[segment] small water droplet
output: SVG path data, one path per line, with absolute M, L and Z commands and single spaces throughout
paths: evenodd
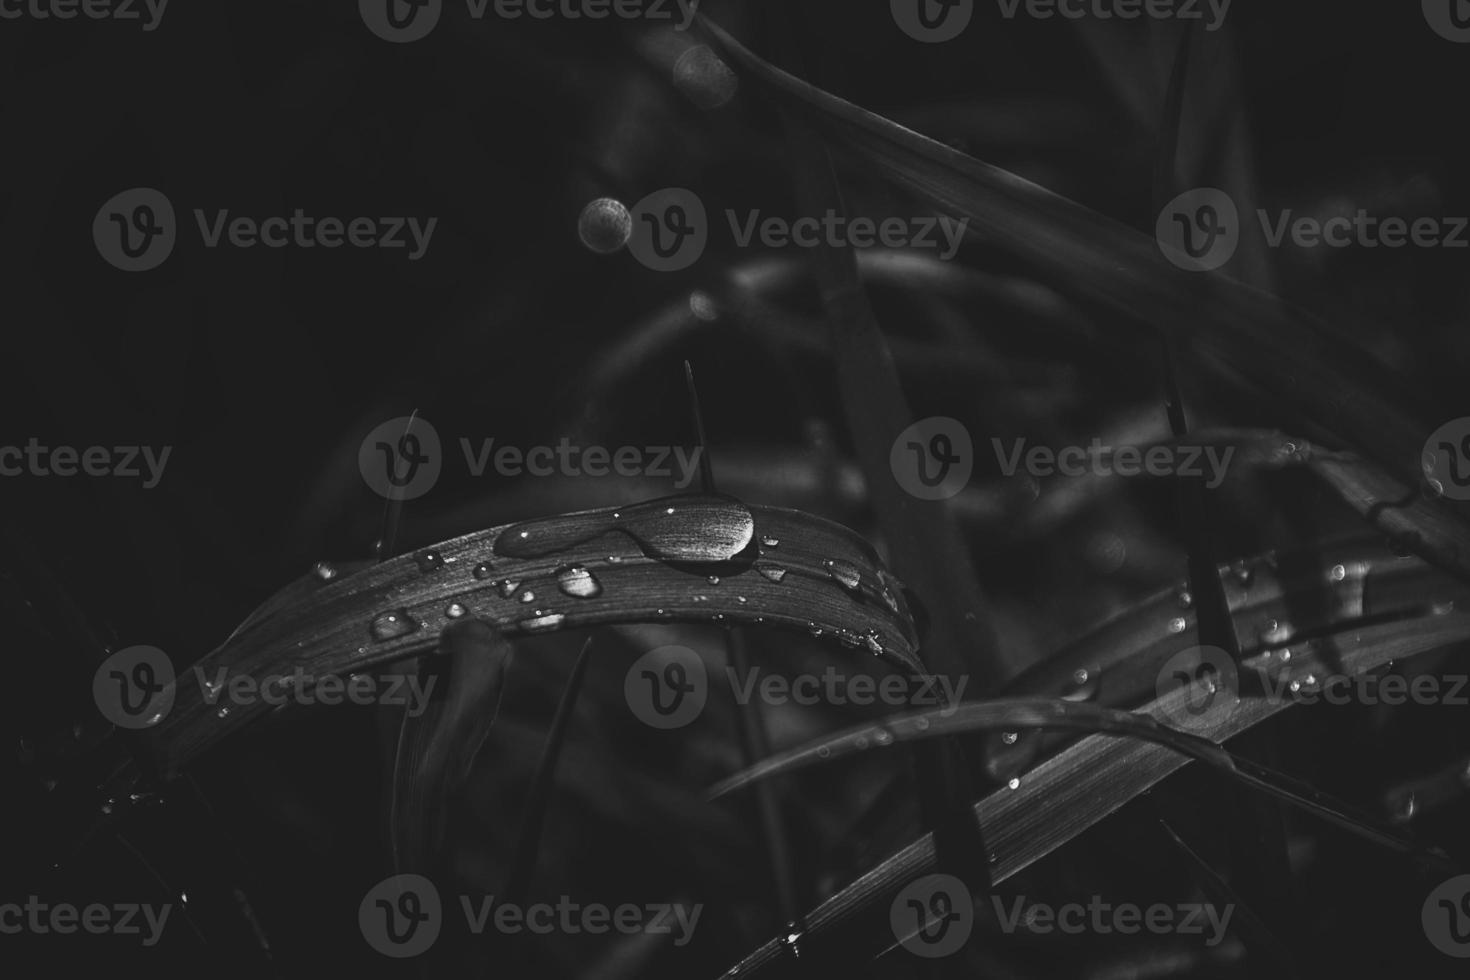
M 892 733 L 886 730 L 880 730 L 875 733 L 874 739 L 879 746 L 885 746 L 891 744 L 894 739 Z
M 441 569 L 444 565 L 444 560 L 441 554 L 434 550 L 425 550 L 415 554 L 414 559 L 420 571 L 426 573 Z
M 606 559 L 607 563 L 615 565 L 623 562 L 623 557 L 618 555 L 609 555 Z
M 227 706 L 221 706 L 216 713 L 216 717 L 222 719 L 228 717 L 232 710 Z
M 1022 781 L 1017 777 L 1012 777 L 1008 782 L 1008 788 L 1013 791 L 1019 789 Z
M 370 632 L 374 639 L 381 641 L 385 641 L 401 637 L 413 632 L 418 628 L 418 624 L 405 611 L 389 611 L 381 614 L 374 619 L 370 626 Z
M 831 751 L 829 747 L 825 746 L 820 746 L 817 751 L 818 758 L 826 759 L 830 757 Z
M 518 581 L 506 579 L 499 582 L 496 585 L 497 592 L 503 597 L 508 598 L 515 594 L 518 589 L 520 584 Z
M 776 583 L 781 583 L 787 574 L 787 569 L 782 567 L 764 564 L 757 564 L 756 569 L 761 575 L 770 581 Z
M 1346 576 L 1346 570 L 1343 564 L 1337 564 L 1331 570 L 1329 574 L 1331 581 L 1336 582 L 1340 582 L 1344 580 Z
M 1237 583 L 1243 588 L 1248 588 L 1253 584 L 1254 578 L 1254 569 L 1247 563 L 1241 561 L 1234 564 L 1232 571 Z
M 467 611 L 465 606 L 457 602 L 449 605 L 446 610 L 447 617 L 454 619 L 463 617 Z
M 588 569 L 580 565 L 565 566 L 557 572 L 558 586 L 563 593 L 576 598 L 594 598 L 602 594 L 603 589 L 601 583 Z
M 715 586 L 720 584 L 720 577 L 716 575 L 711 575 L 706 578 L 708 582 L 711 586 Z
M 1169 624 L 1169 631 L 1176 634 L 1184 632 L 1187 627 L 1187 621 L 1183 618 L 1173 618 Z
M 863 643 L 872 654 L 880 656 L 884 654 L 885 651 L 880 638 L 875 630 L 870 630 L 863 636 Z
M 925 717 L 921 717 L 915 720 L 915 728 L 920 731 L 926 731 L 931 727 L 931 723 L 929 719 Z
M 335 566 L 327 562 L 317 562 L 313 569 L 313 573 L 318 580 L 325 582 L 329 582 L 337 578 L 339 573 Z
M 776 548 L 780 546 L 780 539 L 773 536 L 762 536 L 761 542 L 764 547 L 771 548 Z
M 489 563 L 480 563 L 473 569 L 473 577 L 478 580 L 487 580 L 493 573 L 493 569 Z
M 523 604 L 529 604 L 534 602 L 536 598 L 534 592 L 530 590 L 525 590 L 519 597 L 519 602 Z
M 866 735 L 860 735 L 855 738 L 854 743 L 855 748 L 859 750 L 867 750 L 870 746 L 870 741 Z
M 1016 732 L 1005 732 L 1002 736 L 1003 743 L 1007 745 L 1015 745 L 1019 738 L 1019 734 Z
M 1182 589 L 1176 593 L 1176 600 L 1180 608 L 1184 609 L 1188 609 L 1192 608 L 1194 600 L 1191 592 L 1186 589 Z
M 556 629 L 564 623 L 566 618 L 564 614 L 555 613 L 543 614 L 538 610 L 536 616 L 519 622 L 521 629 L 529 633 L 535 633 L 544 632 Z
M 1394 821 L 1401 822 L 1410 822 L 1417 814 L 1417 802 L 1416 793 L 1408 792 L 1397 801 L 1393 814 Z
M 613 198 L 599 198 L 590 202 L 583 208 L 578 221 L 578 236 L 585 247 L 598 254 L 611 254 L 623 248 L 633 234 L 634 226 L 632 215 L 625 205 Z

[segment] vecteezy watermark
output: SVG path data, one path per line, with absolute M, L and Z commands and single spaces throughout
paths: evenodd
M 931 417 L 911 425 L 897 436 L 890 450 L 890 467 L 896 481 L 903 490 L 920 500 L 942 500 L 952 498 L 966 487 L 973 471 L 974 457 L 973 442 L 967 428 L 956 419 L 945 417 Z
M 1055 905 L 1027 901 L 1026 896 L 1018 896 L 1007 907 L 999 896 L 992 895 L 991 900 L 1002 931 L 1010 935 L 1019 931 L 1038 935 L 1061 934 L 1132 935 L 1136 934 L 1202 936 L 1206 947 L 1213 948 L 1225 939 L 1235 906 L 1227 903 L 1223 908 L 1207 903 L 1155 903 L 1145 906 L 1127 902 L 1113 903 L 1098 895 L 1091 895 L 1087 903 L 1071 902 Z
M 1274 213 L 1257 208 L 1256 215 L 1266 247 L 1277 249 L 1289 246 L 1302 249 L 1329 248 L 1397 249 L 1403 247 L 1460 249 L 1470 247 L 1470 217 L 1412 217 L 1370 215 L 1365 209 L 1323 217 L 1296 214 L 1291 208 Z M 1206 271 L 1218 268 L 1233 258 L 1243 231 L 1236 206 L 1226 193 L 1216 188 L 1200 188 L 1183 193 L 1163 208 L 1156 223 L 1156 236 L 1161 251 L 1174 264 L 1191 271 Z
M 1095 437 L 1087 448 L 1077 445 L 1054 449 L 1043 446 L 1033 446 L 1028 450 L 1024 439 L 1014 440 L 1008 451 L 1000 438 L 992 438 L 992 445 L 1003 476 L 1012 477 L 1024 465 L 1025 471 L 1033 477 L 1047 477 L 1057 474 L 1070 477 L 1089 475 L 1134 477 L 1145 475 L 1156 477 L 1176 476 L 1206 479 L 1205 487 L 1215 490 L 1223 481 L 1236 447 L 1225 447 L 1223 452 L 1212 446 L 1156 445 L 1146 448 L 1132 446 L 1110 447 Z
M 586 246 L 601 255 L 615 252 L 626 244 L 631 255 L 644 266 L 658 272 L 676 272 L 689 268 L 704 254 L 713 230 L 704 204 L 697 194 L 685 188 L 667 188 L 648 195 L 629 210 L 613 199 L 600 198 L 591 202 L 581 211 L 578 233 Z M 850 218 L 830 209 L 824 215 L 789 219 L 752 210 L 746 213 L 727 208 L 724 213 L 734 247 L 743 249 L 758 245 L 769 249 L 834 247 L 908 249 L 934 252 L 943 262 L 955 258 L 970 221 L 933 216 L 870 218 Z
M 1281 656 L 1285 649 L 1249 660 L 1253 681 L 1252 696 L 1279 704 L 1312 704 L 1386 706 L 1421 705 L 1470 706 L 1470 675 L 1419 675 L 1411 678 L 1398 674 L 1343 674 L 1320 669 L 1292 670 Z M 1225 651 L 1215 646 L 1189 648 L 1170 657 L 1159 671 L 1155 689 L 1168 719 L 1180 727 L 1193 730 L 1217 723 L 1241 703 L 1242 677 L 1240 666 Z
M 651 727 L 662 730 L 671 730 L 684 727 L 698 718 L 707 702 L 709 692 L 708 675 L 704 662 L 695 651 L 683 646 L 667 645 L 647 652 L 634 662 L 625 675 L 624 688 L 625 700 L 635 717 Z
M 42 445 L 36 437 L 31 437 L 24 446 L 0 446 L 0 476 L 69 477 L 80 475 L 96 477 L 143 478 L 142 488 L 154 489 L 161 480 L 173 447 L 127 446 L 108 447 L 96 446 L 81 448 L 69 446 L 49 447 Z M 140 461 L 145 469 L 138 468 Z
M 1446 423 L 1432 433 L 1423 449 L 1421 464 L 1430 491 L 1457 501 L 1470 500 L 1470 417 L 1461 417 Z
M 408 261 L 419 261 L 427 251 L 439 218 L 403 216 L 338 218 L 311 216 L 298 207 L 289 215 L 258 217 L 235 215 L 228 209 L 193 209 L 193 217 L 205 248 L 336 249 L 344 246 L 360 249 L 406 250 Z M 115 195 L 102 205 L 93 221 L 93 238 L 100 255 L 114 267 L 130 272 L 147 271 L 159 267 L 173 251 L 180 233 L 173 206 L 165 194 L 153 188 L 134 188 Z
M 477 936 L 490 929 L 507 934 L 527 932 L 538 935 L 602 934 L 672 936 L 673 945 L 681 947 L 689 943 L 703 910 L 703 904 L 664 903 L 607 905 L 599 903 L 581 903 L 564 894 L 555 901 L 523 905 L 496 901 L 495 895 L 458 895 L 457 904 L 469 931 Z M 422 875 L 404 874 L 389 877 L 368 891 L 359 906 L 359 924 L 364 938 L 373 949 L 386 956 L 402 959 L 419 955 L 431 948 L 444 926 L 445 906 L 434 883 Z
M 482 479 L 490 469 L 505 478 L 562 476 L 599 478 L 613 476 L 670 479 L 676 489 L 685 489 L 697 478 L 704 448 L 659 445 L 610 447 L 577 445 L 564 436 L 557 443 L 523 447 L 496 444 L 496 438 L 486 437 L 477 446 L 468 438 L 459 438 L 459 445 L 469 476 Z M 429 492 L 441 476 L 445 461 L 439 434 L 433 425 L 419 416 L 395 418 L 376 427 L 361 442 L 358 457 L 360 475 L 373 492 L 389 500 L 413 500 Z
M 942 43 L 956 38 L 966 30 L 974 14 L 974 0 L 890 0 L 890 9 L 896 24 L 910 37 L 923 43 Z
M 890 905 L 890 926 L 896 940 L 908 951 L 924 958 L 939 958 L 951 955 L 964 947 L 974 929 L 975 909 L 971 893 L 960 879 L 947 874 L 930 874 L 905 885 Z
M 163 719 L 172 707 L 175 696 L 175 674 L 171 662 L 165 653 L 156 647 L 139 645 L 120 650 L 107 657 L 94 673 L 92 688 L 95 702 L 100 712 L 107 720 L 120 727 L 133 730 L 151 727 Z
M 940 261 L 951 261 L 957 253 L 969 224 L 968 217 L 958 221 L 942 216 L 873 219 L 866 217 L 848 218 L 830 209 L 821 217 L 803 217 L 791 220 L 775 216 L 762 217 L 760 210 L 753 210 L 742 218 L 735 210 L 727 209 L 725 215 L 737 247 L 748 248 L 754 240 L 769 249 L 793 247 L 806 249 L 833 247 L 909 249 L 934 251 Z
M 1136 20 L 1142 18 L 1157 20 L 1204 21 L 1204 31 L 1213 33 L 1222 27 L 1233 0 L 997 0 L 1003 19 L 1013 20 L 1021 13 L 1032 19 L 1051 19 L 1057 17 L 1073 20 Z
M 819 705 L 867 707 L 877 705 L 899 709 L 939 708 L 946 718 L 957 710 L 969 678 L 961 675 L 956 682 L 946 675 L 890 675 L 879 678 L 867 673 L 850 673 L 829 665 L 821 674 L 806 673 L 790 676 L 763 672 L 754 666 L 744 672 L 744 676 L 732 666 L 726 666 L 725 673 L 736 702 L 744 706 L 756 700 L 771 706 L 794 704 L 807 707 Z
M 1421 0 L 1422 9 L 1426 20 L 1433 31 L 1441 37 L 1456 43 L 1470 43 L 1470 5 L 1463 0 Z
M 1460 875 L 1443 883 L 1433 890 L 1426 899 L 1422 908 L 1421 919 L 1426 936 L 1439 951 L 1451 957 L 1470 958 L 1470 875 Z
M 478 21 L 491 14 L 501 19 L 566 20 L 572 21 L 617 19 L 672 23 L 675 31 L 686 32 L 696 15 L 700 0 L 464 0 L 467 16 Z M 381 39 L 395 43 L 407 43 L 425 38 L 441 20 L 445 0 L 358 0 L 359 12 L 367 28 Z
M 503 445 L 496 450 L 494 438 L 484 439 L 477 450 L 467 438 L 459 441 L 472 476 L 481 477 L 491 464 L 499 475 L 512 478 L 524 475 L 543 477 L 556 475 L 602 477 L 614 474 L 625 477 L 646 476 L 656 478 L 673 478 L 675 489 L 686 489 L 698 475 L 703 446 L 688 450 L 680 446 L 610 447 L 576 445 L 564 436 L 555 446 L 543 445 L 525 448 Z
M 92 903 L 82 906 L 66 902 L 48 903 L 31 894 L 24 904 L 16 902 L 0 904 L 0 934 L 71 935 L 79 931 L 95 935 L 141 936 L 141 944 L 146 947 L 155 946 L 159 941 L 173 906 L 167 903 L 155 905 L 144 903 Z
M 82 17 L 92 20 L 111 20 L 121 22 L 139 22 L 144 32 L 151 32 L 159 26 L 169 0 L 0 0 L 0 20 L 70 20 Z
M 194 666 L 192 671 L 199 685 L 205 703 L 212 706 L 223 700 L 227 706 L 246 706 L 261 702 L 276 708 L 288 705 L 306 706 L 323 705 L 392 706 L 405 708 L 407 716 L 418 717 L 426 710 L 437 679 L 431 676 L 423 680 L 415 674 L 392 674 L 383 676 L 356 674 L 346 678 L 336 674 L 311 675 L 298 665 L 291 673 L 272 675 L 261 680 L 247 674 L 229 675 L 228 667 L 220 667 L 210 677 L 202 667 Z

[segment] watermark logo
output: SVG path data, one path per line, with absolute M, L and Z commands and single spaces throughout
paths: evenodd
M 690 724 L 702 713 L 709 694 L 708 676 L 703 660 L 692 650 L 684 646 L 670 645 L 657 648 L 638 658 L 626 673 L 624 684 L 624 696 L 631 710 L 638 719 L 651 727 L 662 730 L 678 729 Z
M 372 948 L 383 955 L 395 958 L 407 958 L 417 956 L 427 951 L 437 939 L 443 924 L 443 911 L 440 896 L 433 883 L 423 875 L 402 874 L 391 876 L 369 890 L 360 903 L 358 914 L 359 925 L 365 939 Z
M 1156 240 L 1163 255 L 1173 264 L 1188 271 L 1211 271 L 1222 266 L 1232 258 L 1238 246 L 1241 232 L 1238 212 L 1232 199 L 1224 191 L 1213 188 L 1199 188 L 1181 194 L 1163 208 L 1156 222 Z
M 881 678 L 865 673 L 849 674 L 829 665 L 821 674 L 804 673 L 791 677 L 761 672 L 757 667 L 747 670 L 743 678 L 734 667 L 726 666 L 725 673 L 736 702 L 744 706 L 757 699 L 764 704 L 775 707 L 793 704 L 806 707 L 819 705 L 868 707 L 876 705 L 897 709 L 939 708 L 942 716 L 949 718 L 957 709 L 970 679 L 961 674 L 956 682 L 947 675 L 919 674 L 905 676 L 889 675 Z
M 1470 958 L 1470 875 L 1460 875 L 1445 882 L 1432 891 L 1426 899 L 1421 912 L 1421 920 L 1427 938 L 1440 952 L 1455 958 Z
M 755 241 L 770 249 L 793 247 L 807 249 L 822 247 L 865 249 L 876 247 L 933 251 L 940 261 L 951 261 L 958 252 L 969 224 L 968 217 L 957 221 L 942 215 L 910 218 L 890 217 L 881 220 L 867 217 L 848 218 L 831 209 L 821 217 L 803 217 L 791 220 L 776 216 L 763 217 L 759 210 L 750 211 L 743 219 L 736 211 L 727 209 L 725 213 L 736 247 L 747 248 Z
M 20 933 L 70 935 L 80 931 L 95 935 L 141 936 L 141 946 L 152 947 L 158 943 L 173 907 L 167 903 L 155 906 L 145 903 L 90 904 L 80 907 L 71 903 L 48 903 L 31 894 L 24 903 L 0 903 L 0 934 L 15 935 Z
M 202 667 L 191 668 L 200 687 L 204 703 L 213 706 L 222 699 L 235 707 L 263 703 L 273 707 L 353 704 L 359 706 L 379 706 L 402 707 L 409 717 L 419 717 L 425 712 L 436 683 L 436 677 L 421 678 L 415 674 L 390 674 L 381 678 L 372 675 L 354 674 L 347 678 L 335 674 L 311 675 L 298 665 L 292 673 L 272 675 L 261 681 L 247 674 L 230 675 L 226 667 L 219 667 L 211 678 Z
M 955 39 L 966 30 L 974 14 L 974 0 L 890 0 L 890 8 L 895 22 L 910 38 L 925 43 L 941 43 Z
M 0 20 L 70 20 L 80 16 L 93 20 L 112 20 L 122 22 L 140 22 L 143 32 L 153 32 L 160 24 L 169 0 L 0 0 Z
M 1461 43 L 1470 42 L 1470 3 L 1465 0 L 1421 0 L 1422 8 L 1426 20 L 1433 31 L 1440 36 L 1452 42 Z
M 409 43 L 426 37 L 437 25 L 442 14 L 443 0 L 358 0 L 359 11 L 363 21 L 370 31 L 381 39 L 394 43 Z
M 161 265 L 173 251 L 177 238 L 177 222 L 172 204 L 162 192 L 151 188 L 139 187 L 120 192 L 103 204 L 95 216 L 93 224 L 93 239 L 99 253 L 105 261 L 124 272 L 149 271 Z
M 1152 904 L 1145 908 L 1133 903 L 1113 903 L 1096 894 L 1086 904 L 1071 902 L 1057 906 L 1029 901 L 1020 895 L 1007 908 L 1000 897 L 992 895 L 991 900 L 1002 931 L 1009 935 L 1020 931 L 1037 935 L 1063 934 L 1130 935 L 1138 934 L 1204 936 L 1204 945 L 1212 949 L 1225 939 L 1235 908 L 1232 903 L 1220 908 L 1209 903 Z
M 1434 432 L 1426 442 L 1422 456 L 1422 468 L 1431 492 L 1459 501 L 1470 500 L 1470 417 L 1462 417 L 1446 423 Z
M 1000 439 L 992 438 L 992 445 L 1001 473 L 1011 478 L 1024 466 L 1025 472 L 1034 477 L 1047 477 L 1057 474 L 1069 477 L 1091 475 L 1099 477 L 1121 476 L 1184 477 L 1204 479 L 1206 489 L 1216 489 L 1223 481 L 1236 447 L 1227 447 L 1222 451 L 1212 446 L 1156 445 L 1146 449 L 1132 446 L 1110 447 L 1095 437 L 1088 447 L 1074 445 L 1055 450 L 1045 446 L 1033 446 L 1028 449 L 1025 439 L 1016 439 L 1008 451 Z
M 1006 21 L 1015 19 L 1022 10 L 1031 18 L 1044 20 L 1059 16 L 1071 20 L 1094 19 L 1104 21 L 1115 20 L 1136 20 L 1145 17 L 1154 20 L 1204 21 L 1204 31 L 1213 33 L 1222 27 L 1233 0 L 996 0 Z
M 334 249 L 346 246 L 359 249 L 407 250 L 407 261 L 417 261 L 426 254 L 438 222 L 437 216 L 422 220 L 412 216 L 357 217 L 344 219 L 332 216 L 316 217 L 297 207 L 290 215 L 275 215 L 259 219 L 248 216 L 232 216 L 230 209 L 194 209 L 194 221 L 204 247 L 212 250 L 226 246 L 238 249 L 267 248 Z M 162 193 L 151 188 L 134 188 L 114 196 L 100 208 L 93 222 L 93 240 L 102 258 L 123 271 L 138 272 L 155 269 L 172 254 L 180 232 L 171 201 Z
M 433 425 L 420 417 L 398 417 L 376 427 L 363 439 L 358 456 L 359 470 L 366 483 L 374 492 L 388 500 L 407 501 L 416 499 L 429 492 L 438 481 L 443 465 L 443 455 L 439 436 Z
M 704 447 L 688 450 L 680 446 L 610 447 L 576 445 L 564 436 L 556 445 L 537 445 L 528 449 L 507 445 L 496 447 L 494 438 L 483 439 L 477 450 L 467 438 L 459 441 L 471 476 L 482 477 L 490 466 L 502 477 L 515 478 L 524 476 L 547 477 L 559 474 L 570 477 L 605 477 L 615 473 L 625 477 L 671 478 L 676 489 L 685 489 L 696 479 Z
M 1213 727 L 1230 714 L 1239 702 L 1239 671 L 1234 659 L 1223 649 L 1212 646 L 1196 646 L 1176 653 L 1163 664 L 1156 678 L 1156 694 L 1163 706 L 1166 718 L 1178 727 L 1189 730 Z
M 142 489 L 153 489 L 160 483 L 173 447 L 129 446 L 106 447 L 96 446 L 81 448 L 69 446 L 50 447 L 41 444 L 36 437 L 31 437 L 25 446 L 0 446 L 0 476 L 65 477 L 84 475 L 93 477 L 142 478 Z
M 975 914 L 973 899 L 968 889 L 960 879 L 947 874 L 931 874 L 910 883 L 895 898 L 890 907 L 890 925 L 895 939 L 910 952 L 923 958 L 941 958 L 951 955 L 964 947 L 973 929 Z
M 175 674 L 170 660 L 162 650 L 152 646 L 138 645 L 120 650 L 108 657 L 95 671 L 92 688 L 94 700 L 101 714 L 118 727 L 135 730 L 151 727 L 163 719 L 171 709 L 175 696 Z
M 503 934 L 531 933 L 538 935 L 565 934 L 670 935 L 676 948 L 689 944 L 703 910 L 703 904 L 655 903 L 640 905 L 629 903 L 611 906 L 600 903 L 581 903 L 564 894 L 555 901 L 523 905 L 497 901 L 494 895 L 459 895 L 457 903 L 470 933 L 481 936 L 490 927 Z M 438 938 L 447 916 L 439 893 L 433 883 L 422 875 L 402 874 L 389 877 L 368 891 L 359 906 L 359 926 L 368 944 L 381 954 L 396 958 L 410 958 L 426 952 Z
M 627 248 L 637 261 L 654 271 L 674 272 L 689 268 L 701 257 L 708 243 L 710 231 L 708 217 L 702 201 L 694 192 L 681 188 L 667 188 L 646 196 L 632 208 L 633 226 Z
M 895 440 L 890 453 L 890 468 L 900 487 L 912 496 L 924 500 L 944 500 L 954 497 L 968 484 L 973 470 L 974 456 L 973 442 L 967 428 L 956 419 L 945 417 L 931 417 L 909 426 Z

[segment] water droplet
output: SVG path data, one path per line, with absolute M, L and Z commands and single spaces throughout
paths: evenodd
M 710 575 L 707 579 L 708 583 L 713 586 L 720 584 L 720 580 L 719 576 L 715 575 Z
M 780 539 L 773 536 L 762 536 L 761 543 L 764 547 L 771 548 L 778 548 L 780 545 Z
M 876 631 L 870 630 L 863 636 L 863 643 L 872 654 L 879 656 L 883 655 L 885 651 L 880 638 Z
M 931 723 L 929 719 L 925 717 L 921 717 L 915 720 L 915 728 L 920 731 L 926 731 L 931 727 Z
M 820 746 L 817 751 L 818 758 L 825 759 L 830 758 L 831 752 L 829 747 L 825 746 Z
M 558 586 L 563 593 L 578 598 L 594 598 L 602 594 L 602 585 L 588 569 L 579 565 L 571 565 L 558 570 L 557 575 Z
M 647 556 L 663 560 L 695 563 L 729 561 L 750 546 L 754 532 L 754 516 L 746 506 L 731 498 L 706 495 L 679 496 L 677 508 L 666 501 L 652 501 L 616 511 L 587 514 L 573 526 L 561 517 L 532 521 L 512 526 L 501 533 L 494 546 L 496 554 L 519 558 L 539 558 L 574 547 L 612 531 L 621 532 L 636 542 Z
M 1176 593 L 1176 600 L 1180 608 L 1184 609 L 1188 609 L 1192 608 L 1194 600 L 1191 592 L 1186 589 L 1182 589 Z
M 870 746 L 870 739 L 865 735 L 859 735 L 854 740 L 854 745 L 857 750 L 867 750 Z
M 719 308 L 715 299 L 706 292 L 700 290 L 696 290 L 690 293 L 688 301 L 690 312 L 698 319 L 705 322 L 715 322 L 719 317 Z
M 1334 582 L 1340 582 L 1344 580 L 1346 576 L 1346 570 L 1343 564 L 1337 564 L 1331 570 L 1329 574 L 1330 580 Z
M 425 573 L 437 570 L 444 566 L 444 561 L 439 552 L 432 550 L 426 550 L 415 554 L 414 559 L 420 571 Z
M 1019 789 L 1022 781 L 1017 777 L 1012 777 L 1008 782 L 1008 788 L 1013 791 Z
M 609 555 L 606 560 L 608 564 L 621 564 L 624 560 L 622 556 L 616 555 Z
M 518 581 L 506 579 L 499 582 L 496 585 L 497 592 L 503 597 L 508 598 L 512 596 L 519 588 L 520 583 Z
M 457 602 L 449 605 L 446 610 L 446 616 L 452 619 L 462 618 L 467 611 L 465 606 Z
M 1184 632 L 1187 627 L 1187 621 L 1183 618 L 1173 618 L 1169 624 L 1169 631 L 1176 634 Z
M 861 585 L 861 572 L 857 567 L 849 562 L 840 560 L 826 560 L 824 564 L 830 575 L 844 587 L 850 591 L 856 591 Z
M 1393 809 L 1393 819 L 1397 822 L 1409 822 L 1417 815 L 1417 800 L 1415 792 L 1408 792 L 1399 799 Z
M 221 706 L 216 713 L 216 717 L 222 719 L 228 717 L 231 712 L 230 706 Z
M 617 200 L 610 198 L 598 198 L 588 203 L 581 212 L 578 223 L 578 235 L 584 246 L 597 254 L 612 254 L 624 247 L 633 233 L 633 218 L 627 207 Z
M 1019 738 L 1019 734 L 1016 732 L 1005 732 L 1002 736 L 1003 743 L 1007 745 L 1015 745 Z
M 787 568 L 766 564 L 757 564 L 756 569 L 761 575 L 770 581 L 776 583 L 781 583 L 787 574 Z
M 718 108 L 729 102 L 738 92 L 739 78 L 732 70 L 709 46 L 701 44 L 690 48 L 682 54 L 674 65 L 673 74 L 674 85 L 699 108 L 709 110 Z
M 337 578 L 339 573 L 335 566 L 327 562 L 317 562 L 313 569 L 314 576 L 321 581 L 325 582 L 329 582 Z
M 880 730 L 875 733 L 874 738 L 876 743 L 881 746 L 885 746 L 891 744 L 894 739 L 892 733 L 886 730 Z
M 487 580 L 493 573 L 492 566 L 488 563 L 480 563 L 473 569 L 473 577 L 478 580 Z
M 374 639 L 381 641 L 386 641 L 407 635 L 418 629 L 418 623 L 414 620 L 404 611 L 390 611 L 379 615 L 372 622 L 370 626 L 370 632 Z
M 1086 684 L 1090 677 L 1088 670 L 1084 668 L 1079 668 L 1073 672 L 1072 680 L 1074 684 L 1079 685 Z
M 519 597 L 519 602 L 523 604 L 529 604 L 534 602 L 536 598 L 534 592 L 530 590 L 525 590 Z
M 545 632 L 556 629 L 564 623 L 566 618 L 564 614 L 554 613 L 542 614 L 538 610 L 538 615 L 520 622 L 520 626 L 523 631 L 530 633 Z
M 1242 560 L 1234 564 L 1232 571 L 1237 583 L 1243 588 L 1248 588 L 1253 584 L 1254 576 L 1254 569 Z

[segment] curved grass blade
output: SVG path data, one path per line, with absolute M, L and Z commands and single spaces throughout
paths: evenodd
M 687 495 L 622 507 L 575 513 L 476 532 L 324 582 L 313 576 L 278 602 L 176 680 L 174 707 L 158 726 L 145 734 L 155 767 L 166 776 L 234 730 L 271 710 L 263 700 L 231 706 L 204 682 L 222 670 L 262 680 L 300 668 L 311 677 L 352 673 L 434 651 L 445 628 L 463 619 L 481 619 L 508 637 L 619 623 L 678 621 L 816 629 L 907 671 L 921 671 L 913 623 L 899 582 L 881 565 L 870 545 L 850 530 L 811 515 L 775 508 L 750 508 L 729 497 Z

